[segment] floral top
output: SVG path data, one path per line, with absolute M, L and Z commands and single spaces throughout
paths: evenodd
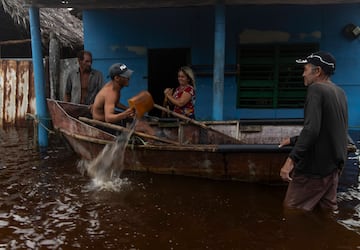
M 195 101 L 195 91 L 193 87 L 194 86 L 189 85 L 184 88 L 183 89 L 179 87 L 177 88 L 176 89 L 173 95 L 173 96 L 175 99 L 179 99 L 185 91 L 191 95 L 191 100 L 183 106 L 181 107 L 175 106 L 174 108 L 174 112 L 184 115 L 190 118 L 195 119 L 195 107 L 194 109 Z

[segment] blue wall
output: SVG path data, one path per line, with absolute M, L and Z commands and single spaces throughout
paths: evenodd
M 85 49 L 92 51 L 94 59 L 94 67 L 100 70 L 107 76 L 107 69 L 114 62 L 123 62 L 135 71 L 128 88 L 122 91 L 122 102 L 126 103 L 128 98 L 147 88 L 147 49 L 162 48 L 191 48 L 191 61 L 192 65 L 203 64 L 213 64 L 214 38 L 214 6 L 206 7 L 145 9 L 115 10 L 93 10 L 85 11 L 83 15 Z M 292 5 L 272 5 L 226 6 L 226 45 L 225 58 L 226 64 L 236 64 L 236 47 L 246 33 L 262 32 L 279 33 L 281 39 L 277 41 L 270 40 L 270 42 L 296 43 L 311 42 L 318 42 L 322 50 L 330 51 L 337 59 L 337 69 L 332 81 L 339 84 L 348 94 L 350 119 L 349 124 L 352 129 L 360 128 L 360 121 L 359 100 L 356 95 L 360 90 L 360 59 L 359 55 L 360 47 L 360 40 L 356 39 L 351 41 L 345 38 L 342 34 L 343 27 L 350 22 L 360 26 L 360 4 L 345 5 L 302 6 Z M 259 118 L 300 118 L 304 115 L 302 109 L 293 110 L 285 109 L 278 110 L 256 109 L 236 109 L 236 99 L 237 89 L 235 76 L 226 75 L 224 85 L 224 120 Z M 196 110 L 197 118 L 201 120 L 212 119 L 212 76 L 197 76 L 197 95 Z

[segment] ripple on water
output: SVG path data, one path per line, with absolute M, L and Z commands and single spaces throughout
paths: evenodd
M 0 220 L 0 228 L 4 227 L 9 225 L 9 222 L 8 221 Z
M 357 249 L 360 244 L 360 237 L 356 234 L 360 229 L 359 189 L 349 190 L 339 194 L 340 212 L 337 216 L 340 224 L 318 218 L 302 219 L 294 225 L 295 233 L 286 227 L 289 221 L 282 221 L 282 202 L 285 192 L 284 188 L 211 181 L 202 179 L 134 173 L 126 173 L 127 178 L 115 178 L 108 180 L 88 177 L 86 171 L 81 175 L 75 165 L 79 158 L 65 148 L 61 150 L 53 149 L 44 154 L 32 151 L 28 146 L 27 135 L 22 133 L 5 133 L 6 139 L 12 147 L 5 147 L 8 142 L 0 142 L 0 249 L 173 249 L 307 249 L 311 246 L 315 249 Z M 308 230 L 316 232 L 309 236 Z

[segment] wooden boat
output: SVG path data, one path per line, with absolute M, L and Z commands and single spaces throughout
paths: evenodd
M 254 121 L 192 122 L 175 119 L 156 119 L 152 118 L 147 121 L 157 132 L 158 137 L 141 133 L 135 133 L 148 143 L 141 144 L 137 143 L 131 144 L 126 148 L 124 163 L 125 170 L 150 172 L 160 174 L 167 174 L 209 178 L 219 180 L 229 180 L 262 183 L 282 183 L 278 173 L 290 150 L 290 147 L 279 148 L 278 144 L 281 138 L 298 134 L 302 128 L 300 120 L 274 121 Z M 90 160 L 96 157 L 107 143 L 114 143 L 117 136 L 106 131 L 99 126 L 119 129 L 116 125 L 104 123 L 97 123 L 91 118 L 88 106 L 54 100 L 46 99 L 54 128 L 62 134 L 75 152 L 85 159 Z

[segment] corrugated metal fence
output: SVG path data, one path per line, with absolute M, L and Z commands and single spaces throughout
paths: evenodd
M 33 72 L 33 65 L 31 59 L 0 59 L 0 127 L 15 126 L 23 127 L 29 125 L 29 118 L 33 121 L 33 117 L 28 116 L 27 114 L 35 114 L 36 109 L 35 86 Z M 77 58 L 68 58 L 60 60 L 59 64 L 59 86 L 56 86 L 57 90 L 55 91 L 60 96 L 56 96 L 56 99 L 64 100 L 63 99 L 66 77 L 70 71 L 78 67 Z M 46 89 L 46 97 L 50 97 L 49 76 L 49 62 L 47 58 L 44 61 Z
M 0 60 L 0 127 L 9 126 L 26 126 L 26 113 L 35 114 L 35 93 L 32 61 L 23 59 L 19 60 L 14 59 Z

